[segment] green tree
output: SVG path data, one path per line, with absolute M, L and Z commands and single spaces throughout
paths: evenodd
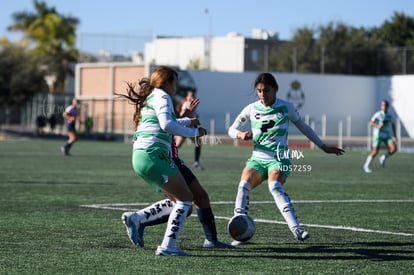
M 408 16 L 403 13 L 394 12 L 394 14 L 390 20 L 385 20 L 383 24 L 379 27 L 375 28 L 371 31 L 373 35 L 384 42 L 384 48 L 379 53 L 379 65 L 387 70 L 387 72 L 395 73 L 414 73 L 414 18 Z
M 379 27 L 373 29 L 373 33 L 385 42 L 386 45 L 395 47 L 414 46 L 414 19 L 402 13 L 395 12 L 390 21 L 386 19 L 383 24 Z
M 377 72 L 377 56 L 378 48 L 382 46 L 381 41 L 362 28 L 358 29 L 347 25 L 341 22 L 331 22 L 326 25 L 321 25 L 317 28 L 304 27 L 300 28 L 296 31 L 292 41 L 282 44 L 271 52 L 269 66 L 272 70 L 305 73 L 355 74 L 370 75 L 375 75 Z
M 363 28 L 357 28 L 349 26 L 343 23 L 334 23 L 332 22 L 325 26 L 320 26 L 318 30 L 320 38 L 318 44 L 320 48 L 324 49 L 323 64 L 320 65 L 324 67 L 324 72 L 329 73 L 355 74 L 364 75 L 375 75 L 377 72 L 376 66 L 377 50 L 383 46 L 382 42 L 374 37 L 372 37 L 368 31 Z
M 27 40 L 34 42 L 34 46 L 30 49 L 35 55 L 39 56 L 41 61 L 47 69 L 47 73 L 55 78 L 52 88 L 52 92 L 63 92 L 68 74 L 73 75 L 74 73 L 69 64 L 76 61 L 78 53 L 75 47 L 76 37 L 76 30 L 79 20 L 73 17 L 60 15 L 54 7 L 48 7 L 44 2 L 40 1 L 34 0 L 35 13 L 27 12 L 17 12 L 13 14 L 14 24 L 8 27 L 8 31 L 20 31 L 24 33 Z
M 277 46 L 271 48 L 269 59 L 269 68 L 277 71 L 294 72 L 311 73 L 319 70 L 318 65 L 319 54 L 315 52 L 317 49 L 316 45 L 317 41 L 314 37 L 315 31 L 307 26 L 297 30 L 291 42 L 281 43 Z
M 34 94 L 48 91 L 47 85 L 44 79 L 44 74 L 37 65 L 38 59 L 34 56 L 27 53 L 24 48 L 13 45 L 5 45 L 0 52 L 0 108 L 6 108 L 19 106 L 34 95 Z

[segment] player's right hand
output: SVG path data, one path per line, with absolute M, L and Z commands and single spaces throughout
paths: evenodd
M 187 110 L 191 111 L 189 112 L 194 112 L 198 105 L 199 105 L 200 101 L 198 98 L 192 98 L 190 102 L 189 106 L 187 106 Z
M 248 132 L 239 132 L 237 135 L 239 139 L 244 140 L 251 140 L 252 138 L 252 132 L 246 131 Z

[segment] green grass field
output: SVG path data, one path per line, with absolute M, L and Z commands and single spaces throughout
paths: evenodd
M 0 141 L 0 205 L 1 209 L 0 232 L 0 274 L 414 274 L 414 154 L 398 153 L 390 159 L 385 169 L 381 169 L 376 158 L 372 166 L 373 174 L 365 174 L 361 168 L 368 152 L 349 151 L 342 157 L 327 155 L 319 150 L 303 150 L 303 158 L 294 162 L 298 165 L 310 165 L 312 171 L 292 172 L 285 187 L 293 202 L 300 221 L 311 234 L 311 238 L 303 243 L 297 242 L 289 231 L 264 183 L 251 193 L 251 215 L 256 221 L 257 231 L 250 244 L 233 250 L 202 250 L 203 234 L 197 217 L 188 217 L 178 243 L 190 257 L 156 257 L 154 253 L 162 238 L 166 225 L 147 227 L 145 233 L 145 248 L 134 247 L 129 241 L 120 218 L 124 210 L 141 208 L 145 205 L 163 198 L 134 174 L 131 165 L 131 143 L 80 141 L 74 146 L 70 157 L 63 156 L 59 148 L 65 140 Z M 210 196 L 220 239 L 226 242 L 232 241 L 226 231 L 227 220 L 232 216 L 234 200 L 241 171 L 252 149 L 225 145 L 213 146 L 205 145 L 202 154 L 203 171 L 194 171 Z M 192 163 L 193 147 L 185 144 L 180 155 L 188 164 Z

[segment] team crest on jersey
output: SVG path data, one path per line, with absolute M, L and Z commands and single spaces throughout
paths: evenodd
M 246 118 L 244 117 L 240 117 L 240 121 L 243 122 L 247 121 L 246 120 Z

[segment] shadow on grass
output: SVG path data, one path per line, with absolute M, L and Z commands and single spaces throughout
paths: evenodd
M 209 250 L 212 251 L 217 251 L 217 255 L 213 254 L 207 255 L 203 254 L 203 257 L 222 257 L 221 252 L 226 252 L 225 257 L 245 258 L 247 253 L 249 258 L 266 258 L 300 260 L 360 260 L 383 261 L 414 261 L 414 250 L 410 248 L 414 246 L 414 242 L 358 242 L 356 243 L 332 244 L 306 246 L 302 245 L 299 247 L 280 247 L 257 247 L 252 243 L 238 247 L 234 250 Z M 198 250 L 188 248 L 185 250 Z

